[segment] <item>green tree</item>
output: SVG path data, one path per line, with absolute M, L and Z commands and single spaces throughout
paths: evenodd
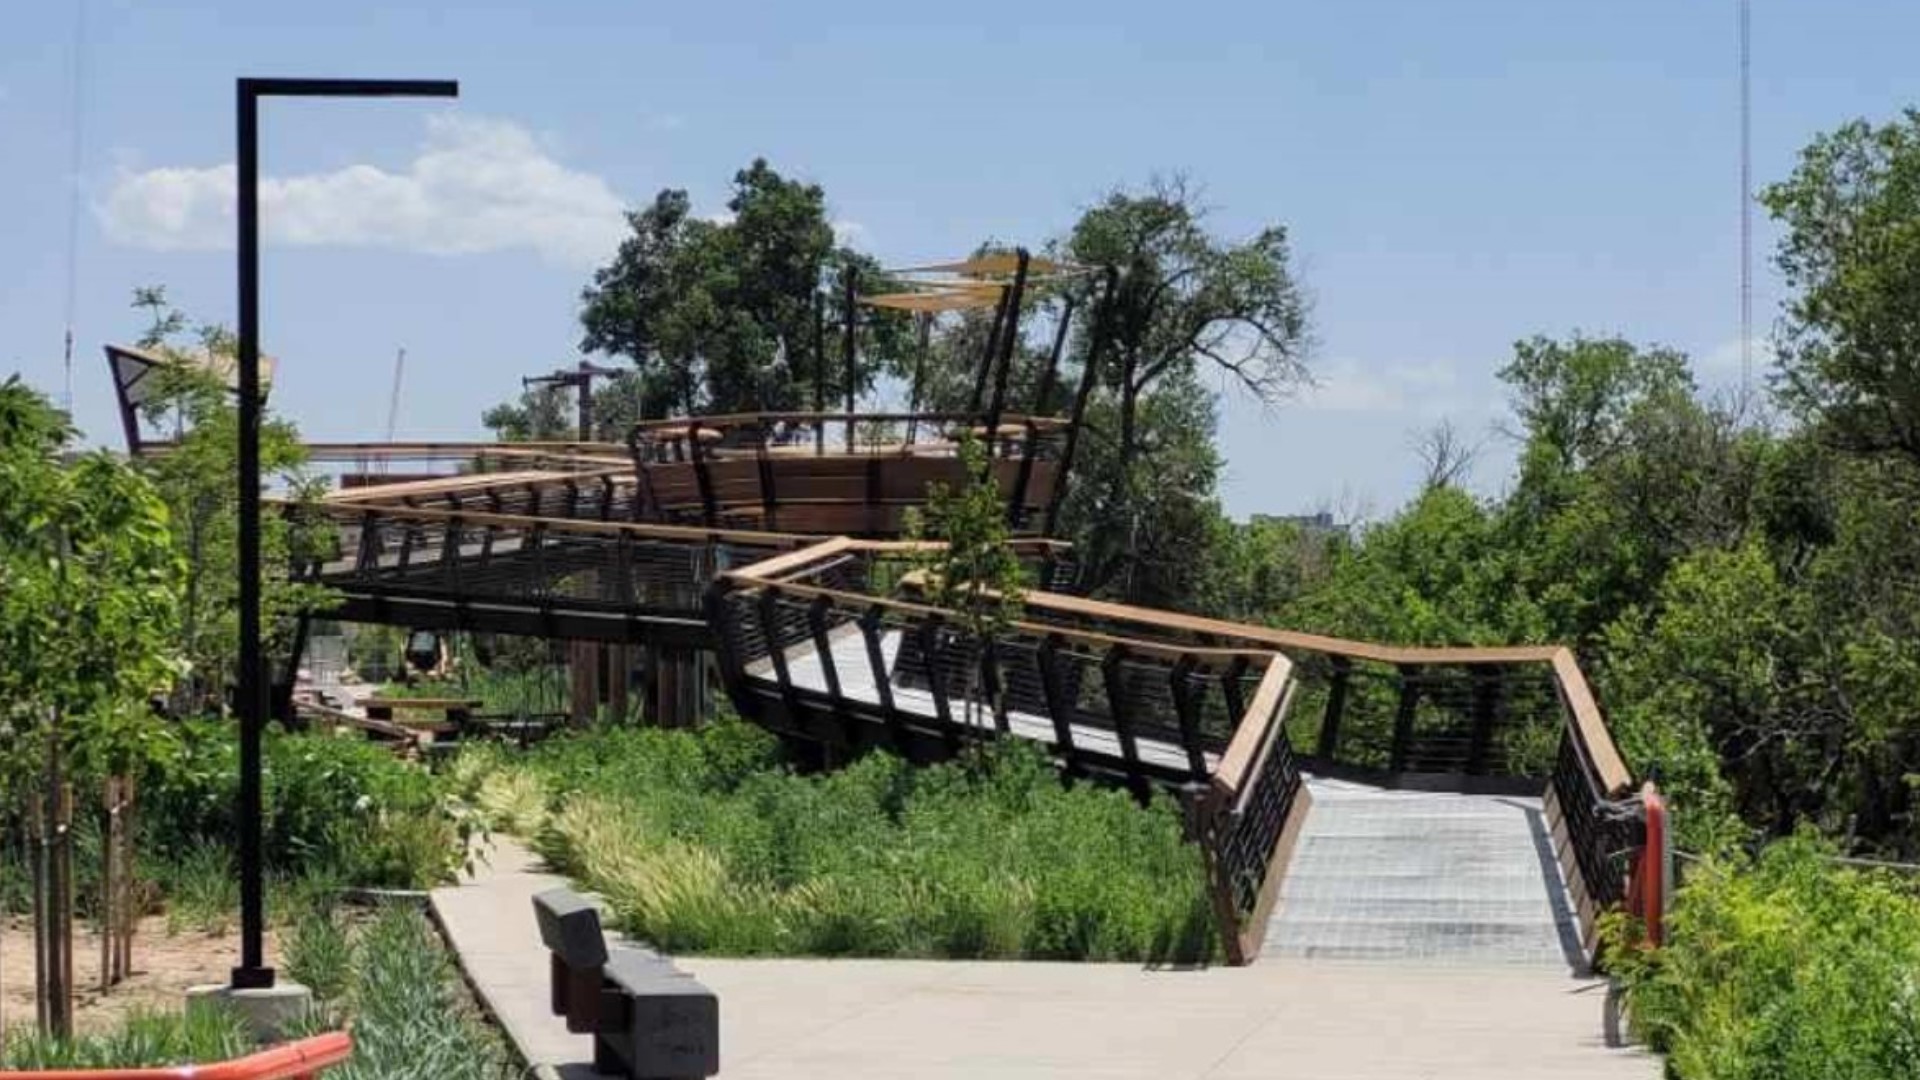
M 1523 440 L 1519 478 L 1500 512 L 1506 545 L 1515 555 L 1516 583 L 1541 604 L 1549 636 L 1581 647 L 1596 643 L 1608 623 L 1630 607 L 1648 604 L 1672 563 L 1695 549 L 1732 547 L 1742 541 L 1764 436 L 1732 409 L 1710 406 L 1697 400 L 1684 354 L 1658 347 L 1641 347 L 1617 338 L 1575 336 L 1562 342 L 1539 337 L 1517 343 L 1513 359 L 1502 369 Z
M 563 441 L 573 439 L 577 432 L 576 414 L 571 389 L 551 386 L 537 386 L 524 389 L 517 400 L 496 405 L 485 411 L 481 419 L 483 425 L 493 432 L 497 440 L 506 442 Z
M 207 369 L 188 363 L 189 350 L 176 339 L 188 333 L 215 356 L 232 356 L 233 335 L 217 325 L 193 323 L 166 303 L 163 288 L 137 290 L 135 304 L 153 312 L 153 323 L 141 346 L 178 361 L 154 373 L 155 389 L 142 406 L 151 418 L 173 418 L 179 433 L 173 448 L 138 463 L 169 509 L 173 537 L 184 571 L 179 643 L 189 669 L 177 688 L 175 706 L 184 710 L 221 709 L 234 680 L 238 654 L 237 494 L 234 479 L 238 458 L 238 417 L 232 393 Z M 262 615 L 270 657 L 288 650 L 293 617 L 323 605 L 326 591 L 290 580 L 292 563 L 321 551 L 328 540 L 327 529 L 301 515 L 262 513 Z M 294 424 L 269 413 L 261 419 L 259 442 L 264 487 L 298 504 L 316 496 L 322 483 L 305 471 L 306 455 Z
M 843 323 L 842 283 L 851 271 L 872 285 L 882 285 L 875 261 L 835 242 L 822 187 L 786 178 L 761 159 L 735 174 L 726 221 L 695 217 L 685 190 L 662 190 L 650 206 L 627 215 L 632 233 L 582 293 L 582 349 L 627 357 L 643 385 L 622 394 L 657 416 L 810 407 L 816 380 L 814 310 L 816 292 L 827 290 L 824 339 L 830 354 L 824 396 L 834 402 L 846 391 L 838 344 Z M 894 313 L 865 312 L 859 318 L 863 341 L 855 391 L 868 390 L 879 373 L 899 370 L 912 345 L 908 322 Z
M 1139 400 L 1135 429 L 1141 455 L 1124 462 L 1118 442 L 1104 436 L 1116 430 L 1119 402 L 1107 394 L 1090 404 L 1063 514 L 1063 531 L 1073 539 L 1086 587 L 1138 604 L 1192 611 L 1201 602 L 1220 531 L 1221 510 L 1215 494 L 1221 461 L 1213 441 L 1216 425 L 1213 398 L 1189 373 L 1168 378 Z
M 1211 497 L 1218 464 L 1210 443 L 1213 410 L 1199 379 L 1209 369 L 1261 401 L 1276 401 L 1307 380 L 1307 303 L 1291 273 L 1285 228 L 1270 225 L 1243 242 L 1226 241 L 1213 234 L 1193 193 L 1180 181 L 1155 183 L 1141 192 L 1117 191 L 1082 215 L 1063 244 L 1067 257 L 1085 265 L 1116 267 L 1121 273 L 1119 290 L 1096 316 L 1082 320 L 1075 351 L 1081 363 L 1088 362 L 1096 318 L 1110 337 L 1094 443 L 1106 444 L 1097 482 L 1107 489 L 1091 500 L 1081 499 L 1074 535 L 1095 545 L 1086 569 L 1090 586 L 1144 602 L 1167 593 L 1140 585 L 1152 579 L 1155 556 L 1141 542 L 1158 534 L 1175 545 L 1190 543 L 1211 526 L 1211 515 L 1198 511 Z M 1190 422 L 1205 412 L 1203 439 L 1155 421 L 1175 416 Z M 1096 474 L 1082 470 L 1081 485 Z
M 1908 109 L 1898 120 L 1878 127 L 1858 120 L 1812 141 L 1789 180 L 1766 188 L 1760 199 L 1785 229 L 1775 261 L 1795 295 L 1787 304 L 1779 338 L 1780 375 L 1777 384 L 1782 399 L 1842 447 L 1867 454 L 1894 453 L 1920 464 L 1920 324 L 1912 315 L 1920 306 L 1920 110 Z
M 1515 588 L 1517 553 L 1508 546 L 1494 510 L 1457 488 L 1441 487 L 1427 490 L 1395 518 L 1364 529 L 1350 546 L 1338 547 L 1324 585 L 1283 609 L 1286 620 L 1304 629 L 1367 640 L 1414 645 L 1496 645 L 1541 640 L 1546 629 L 1539 609 L 1525 591 Z
M 964 639 L 985 648 L 1018 620 L 1023 606 L 1026 576 L 1010 543 L 1004 499 L 993 476 L 985 447 L 971 435 L 963 435 L 956 451 L 967 479 L 957 487 L 941 482 L 929 484 L 925 508 L 909 508 L 906 533 L 911 540 L 932 542 L 914 554 L 917 587 L 931 604 L 956 614 Z M 967 704 L 969 724 L 981 696 L 979 664 L 970 665 Z
M 166 507 L 142 476 L 101 450 L 62 460 L 73 432 L 43 397 L 13 378 L 0 385 L 0 656 L 0 783 L 11 797 L 33 792 L 32 807 L 14 801 L 14 810 L 49 839 L 34 900 L 37 936 L 72 950 L 72 843 L 60 805 L 67 804 L 76 768 L 93 779 L 124 772 L 153 753 L 162 731 L 148 708 L 149 694 L 164 690 L 175 668 L 180 569 L 169 534 Z M 63 975 L 41 969 L 42 983 L 51 994 L 44 1017 L 57 1035 L 72 1033 L 72 987 Z
M 1103 373 L 1118 399 L 1115 440 L 1120 471 L 1125 474 L 1142 451 L 1138 421 L 1142 400 L 1162 380 L 1209 366 L 1261 401 L 1275 401 L 1306 381 L 1307 303 L 1292 274 L 1285 228 L 1270 225 L 1241 243 L 1227 242 L 1212 233 L 1196 197 L 1183 181 L 1156 182 L 1142 192 L 1117 191 L 1082 215 L 1064 244 L 1069 257 L 1084 265 L 1118 267 L 1122 282 L 1106 313 L 1112 351 L 1111 369 Z

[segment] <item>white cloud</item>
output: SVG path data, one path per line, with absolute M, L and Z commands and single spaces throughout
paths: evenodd
M 326 173 L 263 179 L 260 192 L 265 242 L 296 246 L 361 246 L 446 255 L 530 248 L 553 262 L 588 266 L 607 258 L 625 231 L 622 200 L 600 176 L 568 168 L 550 156 L 531 132 L 513 122 L 446 115 L 429 118 L 425 143 L 403 173 L 361 163 Z M 156 250 L 206 250 L 232 246 L 236 169 L 227 164 L 208 167 L 164 167 L 123 174 L 96 210 L 107 235 L 119 243 Z
M 1365 365 L 1348 357 L 1331 361 L 1315 371 L 1316 384 L 1299 392 L 1299 407 L 1315 411 L 1353 413 L 1412 413 L 1420 415 L 1441 415 L 1455 410 L 1458 375 L 1452 366 L 1438 361 L 1411 362 L 1380 365 Z
M 831 224 L 836 243 L 845 246 L 850 246 L 856 242 L 868 242 L 870 232 L 865 225 L 857 221 L 843 220 L 834 220 Z

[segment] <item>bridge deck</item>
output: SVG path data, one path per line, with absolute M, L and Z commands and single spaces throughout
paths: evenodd
M 1285 876 L 1265 940 L 1262 957 L 1322 958 L 1479 965 L 1508 963 L 1562 971 L 1586 965 L 1579 930 L 1537 798 L 1392 791 L 1314 778 L 1308 782 L 1314 801 Z
M 879 683 L 901 670 L 902 631 L 888 630 L 880 636 L 882 669 L 876 673 L 862 636 L 842 633 L 830 637 L 830 656 L 844 699 L 878 709 L 882 703 Z M 825 695 L 830 692 L 825 665 L 815 644 L 807 641 L 786 650 L 789 678 L 794 689 Z M 1072 723 L 1073 744 L 1087 754 L 1103 758 L 1116 769 L 1124 765 L 1125 753 L 1113 729 Z M 889 687 L 894 709 L 928 725 L 939 722 L 938 705 L 929 689 L 903 684 L 896 674 Z M 1006 713 L 1009 735 L 1050 745 L 1058 738 L 1053 719 L 1010 706 Z M 1136 739 L 1136 751 L 1143 761 L 1172 773 L 1188 767 L 1184 748 L 1152 738 Z M 958 701 L 949 706 L 954 721 L 985 734 L 998 730 L 992 709 L 977 705 L 971 710 Z M 779 688 L 770 658 L 749 665 L 748 672 L 760 693 L 778 696 Z M 1205 754 L 1209 767 L 1219 762 L 1216 753 Z

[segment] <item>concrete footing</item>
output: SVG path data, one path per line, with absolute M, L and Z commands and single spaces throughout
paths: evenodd
M 282 981 L 269 988 L 236 989 L 224 984 L 214 984 L 188 988 L 186 1005 L 189 1010 L 206 1003 L 219 1002 L 242 1019 L 258 1043 L 265 1044 L 282 1041 L 293 1028 L 307 1017 L 314 1005 L 310 989 L 296 983 Z

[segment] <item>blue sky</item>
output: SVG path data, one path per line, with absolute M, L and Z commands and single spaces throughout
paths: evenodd
M 460 101 L 270 103 L 263 168 L 272 179 L 263 301 L 268 350 L 283 358 L 276 402 L 317 439 L 381 435 L 394 349 L 409 349 L 402 437 L 474 437 L 481 409 L 517 390 L 519 376 L 573 359 L 577 290 L 619 235 L 618 209 L 676 185 L 716 212 L 731 172 L 757 154 L 827 187 L 836 220 L 861 244 L 896 264 L 958 254 L 986 237 L 1041 243 L 1109 188 L 1180 170 L 1202 186 L 1222 233 L 1284 222 L 1315 305 L 1317 389 L 1273 409 L 1223 402 L 1224 493 L 1231 512 L 1388 511 L 1417 481 L 1410 433 L 1445 416 L 1478 438 L 1503 414 L 1494 372 L 1517 336 L 1584 330 L 1670 344 L 1695 354 L 1709 383 L 1737 373 L 1737 105 L 1734 0 L 1568 4 L 1549 0 L 1350 0 L 1344 3 L 729 3 L 154 2 L 89 0 L 86 13 L 74 391 L 76 415 L 96 440 L 115 437 L 101 344 L 137 334 L 130 289 L 158 282 L 196 316 L 232 321 L 233 289 L 223 165 L 232 162 L 232 78 L 239 74 L 456 77 Z M 0 61 L 0 366 L 58 394 L 66 308 L 74 8 L 57 0 L 12 0 Z M 1808 137 L 1859 115 L 1883 119 L 1920 100 L 1920 5 L 1858 0 L 1795 5 L 1759 0 L 1754 17 L 1756 179 L 1780 178 Z M 1760 221 L 1756 315 L 1764 330 L 1780 296 L 1766 261 L 1774 234 Z M 1475 481 L 1498 490 L 1511 452 L 1491 436 Z

